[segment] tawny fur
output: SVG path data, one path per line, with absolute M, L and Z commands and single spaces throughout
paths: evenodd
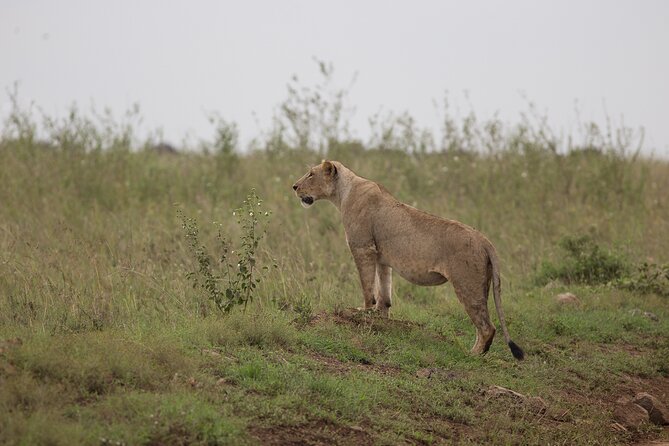
M 490 319 L 487 304 L 489 287 L 492 281 L 495 305 L 505 339 L 518 359 L 523 358 L 522 350 L 510 340 L 501 306 L 499 269 L 497 256 L 494 246 L 482 233 L 462 223 L 434 216 L 398 201 L 383 186 L 357 175 L 337 161 L 325 161 L 311 169 L 293 185 L 293 189 L 306 208 L 321 198 L 331 201 L 340 211 L 348 245 L 358 270 L 366 309 L 375 309 L 386 318 L 391 304 L 392 270 L 414 284 L 426 286 L 440 285 L 448 281 L 452 283 L 456 294 L 476 328 L 477 336 L 472 353 L 483 354 L 489 349 L 495 334 L 495 328 Z

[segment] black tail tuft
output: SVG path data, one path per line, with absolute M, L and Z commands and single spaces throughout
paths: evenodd
M 512 340 L 508 342 L 508 344 L 515 359 L 522 360 L 524 359 L 524 353 L 522 349 L 516 344 L 515 344 Z

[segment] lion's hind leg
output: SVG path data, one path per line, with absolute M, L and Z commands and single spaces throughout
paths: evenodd
M 488 292 L 488 288 L 487 284 L 465 284 L 453 282 L 456 295 L 458 299 L 464 306 L 467 313 L 476 329 L 476 342 L 471 350 L 472 354 L 483 354 L 488 351 L 493 341 L 495 334 L 495 328 L 491 321 L 488 310 L 487 302 Z

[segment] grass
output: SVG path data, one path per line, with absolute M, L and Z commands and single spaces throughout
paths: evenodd
M 534 139 L 510 135 L 491 153 L 457 151 L 408 153 L 397 150 L 362 150 L 358 143 L 332 142 L 324 155 L 341 161 L 360 174 L 382 183 L 401 200 L 436 214 L 457 219 L 482 230 L 497 246 L 502 264 L 504 308 L 511 335 L 527 352 L 527 360 L 517 363 L 499 337 L 486 357 L 469 356 L 475 332 L 449 286 L 420 289 L 395 276 L 392 316 L 388 321 L 348 310 L 362 301 L 355 271 L 335 208 L 324 203 L 304 212 L 289 188 L 321 156 L 302 148 L 261 150 L 238 155 L 233 152 L 161 155 L 148 150 L 131 151 L 122 137 L 101 151 L 67 125 L 52 145 L 40 142 L 23 122 L 23 132 L 8 132 L 0 141 L 0 389 L 0 444 L 279 444 L 295 441 L 311 444 L 626 444 L 645 439 L 667 438 L 668 432 L 652 426 L 624 434 L 610 427 L 616 398 L 644 390 L 666 400 L 669 396 L 669 307 L 666 297 L 602 285 L 563 284 L 536 285 L 534 278 L 544 262 L 559 262 L 561 238 L 587 233 L 633 262 L 667 263 L 669 248 L 669 163 L 608 150 L 574 150 L 559 155 Z M 235 308 L 223 315 L 205 292 L 193 287 L 187 273 L 197 268 L 176 211 L 198 218 L 200 243 L 215 247 L 219 228 L 231 241 L 243 235 L 232 214 L 253 187 L 272 214 L 267 234 L 255 254 L 260 265 L 278 264 L 263 276 L 247 309 Z M 545 400 L 546 412 L 484 394 L 494 384 Z M 553 296 L 566 290 L 578 295 L 580 306 L 559 306 Z M 646 318 L 642 311 L 654 312 L 659 322 Z

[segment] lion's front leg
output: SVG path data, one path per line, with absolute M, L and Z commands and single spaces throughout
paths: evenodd
M 376 269 L 375 294 L 376 308 L 383 317 L 388 317 L 388 312 L 391 305 L 392 283 L 392 269 L 388 266 L 377 264 Z
M 367 246 L 369 247 L 351 248 L 351 249 L 357 269 L 358 269 L 364 301 L 364 309 L 366 310 L 372 308 L 375 303 L 374 294 L 376 274 L 377 254 L 376 250 L 374 246 Z

